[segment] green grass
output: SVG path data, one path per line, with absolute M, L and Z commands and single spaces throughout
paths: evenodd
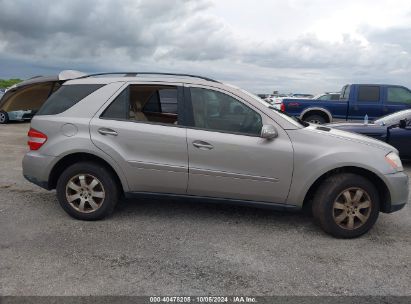
M 4 80 L 6 79 L 0 79 L 0 88 L 4 89 L 9 87 L 13 85 L 22 81 L 21 79 L 10 79 Z

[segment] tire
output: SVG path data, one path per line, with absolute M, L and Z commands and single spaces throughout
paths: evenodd
M 323 116 L 314 114 L 312 115 L 305 116 L 303 120 L 312 123 L 319 124 L 323 124 L 327 123 L 326 119 Z
M 119 190 L 116 182 L 111 172 L 101 165 L 91 162 L 81 162 L 70 166 L 61 174 L 57 182 L 56 188 L 58 201 L 63 209 L 72 217 L 81 220 L 100 220 L 110 215 L 113 211 L 119 199 Z
M 1 112 L 0 110 L 0 124 L 7 124 L 9 122 L 9 118 L 8 113 L 2 110 Z
M 337 238 L 353 238 L 358 237 L 369 231 L 373 226 L 377 220 L 379 213 L 380 200 L 378 192 L 375 186 L 367 179 L 359 175 L 348 173 L 344 173 L 330 176 L 321 184 L 314 197 L 312 208 L 314 218 L 317 224 L 326 232 Z

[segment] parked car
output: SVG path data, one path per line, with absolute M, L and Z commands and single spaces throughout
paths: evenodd
M 411 159 L 411 109 L 397 112 L 383 117 L 373 122 L 375 123 L 342 123 L 330 124 L 326 126 L 342 130 L 359 133 L 384 141 L 398 149 L 400 157 L 403 158 Z
M 23 174 L 30 181 L 46 189 L 56 189 L 58 200 L 63 209 L 74 218 L 85 220 L 103 219 L 113 211 L 119 197 L 164 196 L 191 198 L 197 201 L 216 201 L 284 210 L 296 210 L 312 205 L 313 215 L 324 230 L 336 237 L 352 238 L 367 232 L 375 223 L 380 212 L 393 212 L 402 208 L 408 200 L 408 175 L 404 172 L 397 150 L 386 143 L 364 136 L 298 121 L 278 111 L 258 97 L 241 89 L 204 77 L 178 74 L 130 74 L 88 75 L 63 82 L 58 90 L 52 94 L 31 121 L 31 127 L 28 133 L 30 150 L 23 159 Z
M 5 124 L 11 121 L 17 121 L 30 120 L 37 111 L 43 104 L 50 95 L 60 87 L 60 82 L 72 77 L 73 75 L 80 76 L 85 74 L 75 71 L 64 71 L 57 76 L 40 76 L 29 79 L 8 88 L 6 92 L 0 101 L 0 124 Z
M 301 93 L 295 93 L 290 96 L 291 97 L 296 98 L 311 99 L 315 96 L 311 94 Z
M 312 98 L 315 100 L 324 100 L 328 101 L 333 100 L 331 101 L 339 100 L 340 98 L 340 94 L 339 92 L 335 93 L 327 92 L 329 93 L 325 93 L 317 95 Z
M 332 100 L 324 101 L 301 99 L 284 99 L 281 105 L 281 110 L 293 116 L 296 116 L 306 121 L 318 124 L 331 123 L 334 119 L 343 120 L 363 120 L 366 115 L 371 119 L 373 119 L 402 110 L 411 108 L 411 91 L 407 88 L 402 86 L 392 85 L 362 84 L 351 84 L 343 87 L 340 99 L 335 101 Z

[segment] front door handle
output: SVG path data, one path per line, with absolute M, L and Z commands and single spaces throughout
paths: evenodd
M 202 150 L 210 150 L 214 148 L 214 146 L 206 142 L 197 140 L 192 143 L 194 147 L 195 147 Z
M 101 128 L 97 131 L 101 134 L 104 135 L 108 135 L 117 136 L 118 134 L 117 132 L 111 129 L 107 128 Z

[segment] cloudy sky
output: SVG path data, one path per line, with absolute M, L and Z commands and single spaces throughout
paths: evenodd
M 318 93 L 324 91 L 338 90 L 346 83 L 360 82 L 401 84 L 411 87 L 411 0 L 404 0 L 238 0 L 48 0 L 0 0 L 0 78 L 18 77 L 25 78 L 33 76 L 54 74 L 63 69 L 76 69 L 87 72 L 114 71 L 154 71 L 195 73 L 211 77 L 237 85 L 257 93 L 274 91 Z

